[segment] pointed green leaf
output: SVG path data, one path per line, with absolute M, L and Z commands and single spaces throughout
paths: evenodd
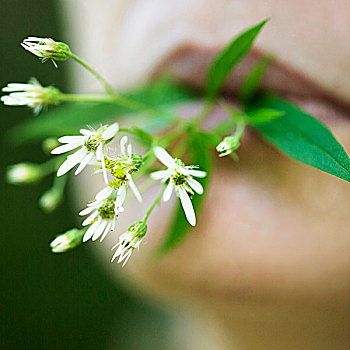
M 285 114 L 279 118 L 263 124 L 254 125 L 267 140 L 292 158 L 350 182 L 350 160 L 348 155 L 344 149 L 324 124 L 310 115 L 304 112 L 297 107 L 277 98 L 271 97 L 265 97 L 259 101 L 253 106 L 256 108 L 271 108 L 277 110 L 283 111 Z
M 272 57 L 265 57 L 259 61 L 251 70 L 245 79 L 242 83 L 240 90 L 238 94 L 240 101 L 247 103 L 254 95 L 258 89 L 261 81 L 265 73 L 265 72 L 272 60 Z
M 267 19 L 250 28 L 239 35 L 215 57 L 210 67 L 209 67 L 206 84 L 208 97 L 214 97 L 218 91 L 225 82 L 230 73 L 237 64 L 248 52 L 254 41 L 254 40 L 262 28 L 268 20 Z

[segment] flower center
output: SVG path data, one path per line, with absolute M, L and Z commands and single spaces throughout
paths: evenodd
M 175 186 L 179 186 L 182 185 L 187 182 L 188 176 L 185 175 L 180 173 L 176 172 L 177 173 L 173 175 L 172 174 L 171 179 Z
M 90 152 L 94 152 L 98 149 L 97 148 L 101 142 L 101 140 L 100 136 L 90 136 L 85 140 L 84 144 L 85 148 Z
M 103 219 L 113 219 L 115 215 L 114 209 L 115 205 L 114 206 L 114 201 L 110 200 L 107 201 L 107 202 L 98 208 L 99 216 Z

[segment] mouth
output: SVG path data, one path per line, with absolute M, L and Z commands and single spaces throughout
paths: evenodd
M 272 59 L 260 83 L 260 89 L 263 91 L 270 91 L 295 104 L 307 112 L 320 120 L 330 127 L 347 123 L 350 119 L 350 104 L 345 102 L 329 91 L 321 87 L 287 65 L 279 61 Z M 178 81 L 199 90 L 203 90 L 205 85 L 206 71 L 212 59 L 219 50 L 219 48 L 205 48 L 192 45 L 185 45 L 179 47 L 171 52 L 168 56 L 164 58 L 154 71 L 153 75 L 156 76 L 165 72 L 170 73 Z M 259 50 L 253 49 L 237 66 L 225 85 L 222 94 L 227 98 L 235 103 L 238 91 L 244 79 L 254 66 L 266 56 Z

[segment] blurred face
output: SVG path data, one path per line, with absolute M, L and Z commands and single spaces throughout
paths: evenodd
M 148 232 L 140 251 L 135 253 L 121 274 L 139 288 L 162 295 L 227 302 L 267 300 L 271 299 L 322 300 L 340 301 L 347 297 L 349 286 L 349 234 L 350 193 L 348 183 L 289 159 L 265 143 L 252 132 L 248 132 L 239 151 L 240 162 L 235 163 L 230 159 L 217 159 L 203 209 L 198 215 L 198 224 L 183 243 L 161 260 L 152 260 L 152 253 L 166 233 L 175 203 L 163 205 L 152 214 Z M 99 8 L 81 7 L 79 16 L 91 23 L 82 33 L 76 21 L 81 53 L 96 66 L 100 65 L 105 75 L 115 77 L 116 85 L 121 86 L 140 81 L 157 72 L 168 70 L 187 83 L 201 87 L 208 61 L 226 42 L 241 30 L 266 17 L 272 18 L 260 35 L 255 49 L 240 66 L 226 90 L 234 102 L 237 84 L 254 62 L 264 54 L 271 54 L 276 58 L 264 79 L 263 86 L 277 91 L 326 123 L 346 149 L 350 149 L 350 86 L 348 77 L 350 72 L 350 46 L 347 39 L 350 29 L 350 3 L 339 0 L 283 1 L 221 1 L 172 1 L 166 2 L 136 1 L 128 5 L 122 1 L 114 5 L 99 2 Z M 122 232 L 132 222 L 141 217 L 147 205 L 152 202 L 157 189 L 153 188 L 144 194 L 144 204 L 131 203 L 126 206 L 126 213 L 120 216 L 118 231 Z M 77 181 L 76 185 L 81 187 L 81 206 L 104 186 L 101 182 L 86 191 L 85 182 Z M 110 248 L 117 238 L 111 236 L 101 244 L 94 244 L 94 251 L 98 250 L 106 262 L 111 255 Z M 96 44 L 88 29 L 101 31 L 94 35 L 104 38 Z M 115 274 L 121 269 L 118 264 L 108 264 Z M 102 17 L 107 20 L 98 26 L 92 25 Z M 222 111 L 217 110 L 211 118 L 218 118 Z M 85 174 L 86 181 L 92 182 L 90 174 Z M 80 6 L 78 2 L 66 6 Z M 86 86 L 85 77 L 80 82 Z

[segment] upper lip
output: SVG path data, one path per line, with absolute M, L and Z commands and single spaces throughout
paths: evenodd
M 292 97 L 300 101 L 310 100 L 319 101 L 331 108 L 337 109 L 338 114 L 350 116 L 350 105 L 330 93 L 305 77 L 287 65 L 277 60 L 272 60 L 261 82 L 261 89 L 272 91 L 284 97 Z M 178 80 L 199 89 L 203 89 L 205 85 L 206 70 L 211 60 L 221 48 L 208 48 L 189 44 L 179 46 L 163 59 L 154 71 L 154 75 L 158 75 L 165 70 L 170 71 L 175 77 Z M 224 92 L 232 97 L 234 97 L 242 81 L 254 65 L 265 56 L 261 51 L 253 48 L 237 66 L 225 85 Z

